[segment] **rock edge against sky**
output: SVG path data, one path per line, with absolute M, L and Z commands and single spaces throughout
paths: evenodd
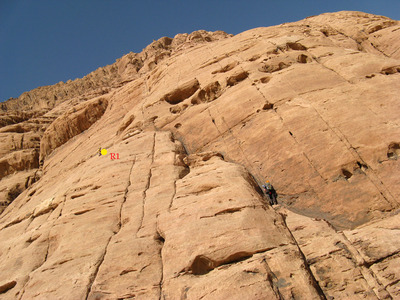
M 311 17 L 298 22 L 250 30 L 234 36 L 221 32 L 200 31 L 155 41 L 138 54 L 131 53 L 81 79 L 35 89 L 0 105 L 0 199 L 4 209 L 0 217 L 1 297 L 5 299 L 244 299 L 393 299 L 400 297 L 399 175 L 400 133 L 399 125 L 400 51 L 400 22 L 383 17 L 356 12 L 341 12 Z M 280 205 L 271 207 L 259 187 L 268 178 L 278 191 Z M 98 148 L 107 149 L 108 155 L 97 155 Z

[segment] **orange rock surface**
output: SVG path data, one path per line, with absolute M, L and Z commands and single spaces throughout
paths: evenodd
M 96 70 L 83 78 L 36 89 L 1 104 L 0 123 L 0 199 L 2 212 L 0 216 L 0 299 L 396 299 L 400 297 L 400 214 L 400 159 L 399 95 L 400 81 L 400 22 L 385 17 L 356 12 L 337 12 L 308 18 L 298 22 L 250 30 L 234 36 L 221 32 L 198 31 L 155 41 L 138 54 L 130 53 L 109 66 Z M 277 190 L 279 206 L 271 206 L 260 187 L 268 179 Z M 99 155 L 98 148 L 107 149 L 107 155 Z

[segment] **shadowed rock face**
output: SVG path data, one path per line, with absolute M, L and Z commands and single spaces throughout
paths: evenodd
M 219 32 L 200 31 L 155 41 L 139 54 L 128 54 L 112 65 L 97 70 L 82 79 L 33 90 L 3 104 L 0 119 L 0 199 L 4 211 L 0 216 L 0 293 L 2 299 L 334 299 L 395 299 L 399 297 L 399 201 L 400 191 L 399 170 L 400 140 L 398 91 L 400 87 L 400 22 L 383 17 L 356 12 L 341 12 L 311 17 L 298 22 L 250 30 L 235 36 Z M 259 186 L 268 178 L 278 191 L 280 206 L 270 207 Z M 97 155 L 98 148 L 107 148 L 107 156 Z
M 100 119 L 106 109 L 108 102 L 103 96 L 80 104 L 76 106 L 56 119 L 46 130 L 41 140 L 40 149 L 40 159 L 41 161 L 54 150 L 66 142 L 73 137 L 79 134 L 88 128 L 99 119 Z

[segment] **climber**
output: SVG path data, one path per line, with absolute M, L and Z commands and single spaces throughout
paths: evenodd
M 266 181 L 265 185 L 263 185 L 264 190 L 267 195 L 268 195 L 270 200 L 270 206 L 278 204 L 277 201 L 277 195 L 276 191 L 272 185 L 271 185 L 269 181 Z

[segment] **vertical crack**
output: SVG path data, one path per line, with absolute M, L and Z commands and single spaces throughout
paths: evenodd
M 122 205 L 121 203 L 119 214 L 119 221 L 118 228 L 119 226 L 118 233 L 122 226 L 122 213 L 125 202 L 126 203 L 128 191 L 131 184 L 131 177 L 132 171 L 136 161 L 136 155 L 133 161 L 132 165 L 129 172 L 128 183 L 125 190 Z
M 58 217 L 56 218 L 58 219 L 62 216 L 63 210 L 64 209 L 67 197 L 66 193 L 65 195 L 64 193 L 64 198 L 62 206 Z
M 298 250 L 306 270 L 310 277 L 310 281 L 311 285 L 315 288 L 320 297 L 320 299 L 326 300 L 327 299 L 319 283 L 316 279 L 307 262 L 306 256 L 305 256 L 300 247 L 297 241 L 293 235 L 286 222 L 286 220 L 285 216 L 281 213 L 280 213 L 283 223 L 285 227 L 288 231 Z
M 276 298 L 280 300 L 284 299 L 283 295 L 280 293 L 279 289 L 273 281 L 278 282 L 278 279 L 276 275 L 270 268 L 266 260 L 266 258 L 263 258 L 262 263 L 263 263 L 266 270 L 267 270 L 268 278 L 269 279 L 268 281 L 270 284 L 271 288 L 274 292 L 276 296 Z
M 187 175 L 189 172 L 190 174 L 190 169 L 189 165 L 184 162 L 184 158 L 182 156 L 188 157 L 188 151 L 186 147 L 184 142 L 180 141 L 179 142 L 183 149 L 183 152 L 181 149 L 178 151 L 175 150 L 175 161 L 174 165 L 179 167 L 178 168 L 184 167 L 183 168 L 183 169 L 179 171 L 179 173 L 178 178 L 175 178 L 173 184 L 173 193 L 171 197 L 170 203 L 168 208 L 168 212 L 170 212 L 173 205 L 174 199 L 176 194 L 177 186 L 177 180 L 181 179 Z M 175 138 L 172 133 L 172 137 L 175 142 Z M 180 163 L 175 162 L 179 159 Z
M 174 184 L 173 195 L 172 195 L 168 209 L 169 213 L 172 207 L 174 198 L 176 194 L 176 181 L 178 180 L 174 180 Z
M 11 135 L 11 143 L 15 151 L 17 148 L 17 147 L 14 137 L 14 135 Z
M 218 132 L 219 136 L 223 137 L 221 136 L 223 136 L 223 132 L 222 134 L 215 122 L 215 120 L 212 116 L 210 110 L 207 108 L 208 113 L 211 119 L 211 120 L 215 127 Z M 226 144 L 224 140 L 225 145 L 226 147 Z M 204 144 L 203 148 L 205 146 Z
M 148 84 L 148 79 L 146 75 L 144 78 L 144 80 L 145 98 L 147 98 L 149 96 L 150 92 Z M 142 101 L 141 105 L 141 109 L 142 119 L 144 122 L 144 107 L 145 101 Z
M 85 299 L 87 300 L 89 296 L 92 289 L 93 284 L 98 274 L 100 267 L 104 261 L 107 251 L 107 249 L 111 240 L 113 236 L 110 236 L 106 244 L 106 245 L 105 249 L 96 266 L 95 265 L 95 270 L 93 274 L 89 277 L 89 283 L 88 285 Z
M 109 237 L 106 243 L 106 245 L 102 254 L 97 264 L 96 264 L 94 273 L 89 277 L 89 283 L 87 287 L 86 295 L 85 299 L 87 300 L 92 290 L 93 285 L 97 277 L 100 268 L 102 264 L 103 263 L 108 250 L 109 245 L 113 237 L 118 234 L 122 226 L 122 210 L 127 198 L 128 191 L 131 184 L 131 179 L 130 181 L 132 171 L 136 161 L 136 157 L 132 163 L 128 176 L 128 180 L 124 195 L 123 200 L 120 207 L 118 228 L 116 232 Z
M 162 252 L 165 240 L 164 239 L 160 234 L 161 233 L 157 232 L 159 236 L 158 240 L 160 243 L 160 247 L 159 254 L 161 266 L 160 279 L 158 286 L 159 286 L 159 300 L 161 300 L 163 295 L 163 282 L 164 278 L 163 276 L 164 266 Z
M 23 149 L 24 135 L 23 133 L 22 135 L 20 144 L 20 148 Z
M 156 132 L 154 132 L 153 135 L 153 141 L 152 150 L 151 157 L 152 155 L 149 171 L 145 188 L 142 194 L 143 201 L 142 204 L 142 214 L 140 222 L 140 225 L 137 231 L 136 236 L 137 236 L 139 232 L 142 228 L 145 214 L 145 208 L 146 202 L 147 192 L 150 187 L 152 175 L 152 166 L 154 161 L 155 151 L 155 146 L 156 140 L 155 142 Z

